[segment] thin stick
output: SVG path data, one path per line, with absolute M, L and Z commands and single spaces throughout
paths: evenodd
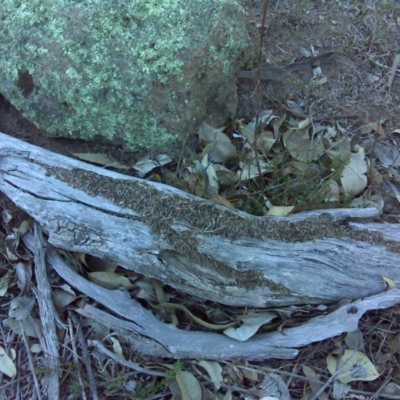
M 72 320 L 70 317 L 68 320 L 69 335 L 70 334 L 72 350 L 72 355 L 75 362 L 75 363 L 79 364 L 79 360 L 76 346 L 75 341 L 74 333 L 72 324 Z M 78 381 L 80 385 L 81 389 L 81 395 L 83 400 L 87 400 L 86 394 L 84 390 L 84 385 L 81 374 L 79 368 L 76 372 Z M 95 400 L 97 400 L 97 397 L 94 397 Z
M 100 341 L 96 340 L 91 340 L 91 344 L 97 348 L 101 352 L 120 364 L 123 365 L 140 373 L 144 373 L 153 376 L 162 377 L 166 377 L 166 373 L 151 370 L 140 367 L 139 365 L 128 360 L 126 360 L 107 349 Z
M 77 318 L 71 311 L 69 314 L 70 319 L 75 326 L 77 333 L 77 338 L 79 342 L 81 347 L 82 353 L 81 357 L 83 361 L 85 366 L 90 388 L 91 394 L 91 398 L 94 400 L 98 400 L 97 387 L 93 371 L 90 360 L 90 358 L 85 338 Z
M 40 388 L 33 361 L 31 353 L 28 342 L 26 336 L 24 327 L 22 321 L 20 320 L 19 322 L 23 340 L 27 353 L 29 363 L 31 371 L 35 386 L 37 396 L 39 400 L 43 400 L 42 399 Z
M 262 175 L 261 170 L 258 154 L 258 149 L 257 140 L 261 132 L 260 119 L 260 114 L 262 106 L 262 101 L 261 78 L 262 70 L 261 66 L 262 62 L 262 50 L 264 39 L 265 24 L 269 6 L 269 0 L 264 0 L 264 6 L 261 27 L 259 48 L 258 57 L 257 82 L 256 90 L 257 96 L 258 106 L 256 111 L 255 122 L 255 138 L 254 143 L 255 157 L 258 173 L 262 181 L 264 180 Z

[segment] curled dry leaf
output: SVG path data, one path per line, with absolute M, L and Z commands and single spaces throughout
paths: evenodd
M 266 156 L 268 155 L 276 141 L 276 138 L 274 137 L 274 133 L 270 131 L 263 131 L 259 136 L 257 142 L 257 146 L 259 151 L 260 151 Z
M 76 300 L 76 296 L 68 291 L 59 288 L 55 288 L 53 292 L 53 299 L 57 309 L 61 310 Z
M 214 167 L 214 164 L 208 161 L 208 154 L 205 154 L 201 162 L 205 170 L 208 180 L 208 185 L 215 190 L 215 193 L 218 193 L 219 189 L 219 180 L 216 171 Z
M 156 155 L 152 158 L 148 157 L 140 159 L 133 167 L 134 169 L 144 175 L 145 175 L 154 169 L 170 163 L 172 160 L 168 155 L 164 154 L 160 154 Z
M 253 179 L 259 176 L 259 169 L 256 160 L 250 160 L 246 163 L 240 162 L 241 170 L 237 171 L 236 175 L 238 180 L 242 181 L 249 180 Z M 269 172 L 273 172 L 274 168 L 270 163 L 263 160 L 259 160 L 259 166 L 262 174 Z
M 120 343 L 116 338 L 111 336 L 110 339 L 112 343 L 113 347 L 113 350 L 115 354 L 124 359 L 122 348 Z
M 344 192 L 346 196 L 352 197 L 360 193 L 364 190 L 367 185 L 367 178 L 366 174 L 368 170 L 368 165 L 365 156 L 364 150 L 361 146 L 356 153 L 352 153 L 351 157 L 349 161 L 343 170 L 341 177 L 341 182 Z
M 387 289 L 388 290 L 395 289 L 396 287 L 396 283 L 391 279 L 384 276 L 382 276 L 382 278 L 386 285 Z
M 219 162 L 224 163 L 231 159 L 237 159 L 237 153 L 235 147 L 225 133 L 223 133 L 221 129 L 216 129 L 205 123 L 203 123 L 199 131 L 199 138 L 203 141 L 208 145 L 210 145 L 208 149 L 209 160 L 215 162 Z
M 319 158 L 323 155 L 325 150 L 321 142 L 317 140 L 310 141 L 309 137 L 308 128 L 300 129 L 290 128 L 285 131 L 283 135 L 283 141 L 286 148 L 289 152 L 291 156 L 295 159 L 299 161 L 306 162 L 313 161 Z
M 273 319 L 278 315 L 267 312 L 258 314 L 249 315 L 242 318 L 243 324 L 239 328 L 235 328 L 231 327 L 227 329 L 223 332 L 226 336 L 230 337 L 239 341 L 243 341 L 247 340 L 255 334 L 261 326 L 269 322 Z

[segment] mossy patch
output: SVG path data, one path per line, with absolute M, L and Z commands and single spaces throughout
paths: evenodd
M 113 3 L 106 3 L 99 1 L 68 2 L 64 0 L 46 0 L 24 3 L 11 0 L 3 3 L 0 12 L 0 46 L 9 49 L 7 56 L 0 59 L 0 91 L 38 127 L 50 135 L 90 139 L 100 136 L 134 150 L 141 148 L 164 149 L 175 145 L 176 139 L 196 128 L 209 113 L 212 105 L 207 95 L 197 96 L 194 89 L 198 88 L 199 76 L 215 70 L 222 75 L 221 86 L 228 77 L 234 77 L 238 63 L 248 47 L 248 36 L 244 26 L 244 11 L 237 3 L 224 0 L 200 2 L 189 0 L 145 1 L 141 0 Z M 30 89 L 20 88 L 21 77 L 30 79 Z M 207 43 L 211 36 L 219 38 L 215 43 Z M 232 19 L 237 21 L 237 26 L 227 26 Z

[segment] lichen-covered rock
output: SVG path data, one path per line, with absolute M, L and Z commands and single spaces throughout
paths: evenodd
M 38 127 L 50 135 L 90 139 L 100 136 L 133 150 L 144 148 L 159 149 L 169 147 L 193 131 L 204 121 L 217 125 L 236 112 L 235 73 L 249 53 L 249 39 L 245 24 L 245 12 L 237 2 L 232 0 L 121 0 L 109 2 L 101 0 L 86 0 L 72 2 L 67 0 L 33 0 L 29 1 L 3 0 L 0 9 L 0 92 Z

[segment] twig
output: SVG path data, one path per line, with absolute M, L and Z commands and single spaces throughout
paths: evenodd
M 28 342 L 26 336 L 24 327 L 22 321 L 20 320 L 19 322 L 23 340 L 26 350 L 30 367 L 35 386 L 37 396 L 39 400 L 42 400 L 42 398 L 39 384 L 35 370 L 35 369 L 31 353 Z
M 77 338 L 80 344 L 82 351 L 81 357 L 85 366 L 87 375 L 88 377 L 89 385 L 91 393 L 91 398 L 94 400 L 98 400 L 97 387 L 93 371 L 90 360 L 90 358 L 85 338 L 83 334 L 78 320 L 74 314 L 71 311 L 69 314 L 70 321 L 72 321 L 75 326 L 77 333 Z M 73 340 L 72 345 L 74 349 L 74 353 L 73 357 L 75 358 L 77 353 L 76 352 L 76 347 Z M 71 324 L 69 324 L 70 328 L 70 332 L 72 333 Z
M 56 330 L 56 325 L 55 321 L 59 318 L 54 306 L 51 289 L 47 276 L 45 258 L 45 244 L 43 238 L 41 229 L 39 224 L 35 222 L 34 227 L 35 246 L 33 251 L 34 255 L 35 271 L 37 286 L 37 290 L 34 291 L 39 307 L 40 317 L 43 329 L 44 349 L 46 364 L 50 371 L 46 376 L 49 398 L 59 398 L 59 391 L 60 387 L 59 382 L 59 343 Z
M 261 172 L 261 168 L 259 160 L 257 140 L 261 132 L 260 119 L 260 114 L 262 106 L 262 99 L 261 80 L 262 70 L 261 66 L 262 62 L 262 50 L 264 39 L 264 34 L 266 18 L 268 11 L 269 4 L 269 0 L 265 0 L 264 4 L 261 27 L 259 48 L 258 57 L 257 82 L 256 90 L 258 106 L 257 107 L 255 119 L 255 138 L 254 142 L 255 158 L 259 176 L 263 182 L 263 176 Z
M 318 122 L 331 119 L 343 119 L 350 118 L 352 119 L 357 118 L 361 118 L 359 115 L 355 114 L 333 114 L 331 115 L 326 115 L 321 117 L 317 117 L 313 118 L 313 122 Z M 282 104 L 279 107 L 288 112 L 299 118 L 307 118 L 307 115 L 298 112 Z
M 152 376 L 161 377 L 166 377 L 166 373 L 154 371 L 140 367 L 139 365 L 128 360 L 126 360 L 107 349 L 100 341 L 96 340 L 90 340 L 91 344 L 97 348 L 101 352 L 120 364 L 123 365 L 140 373 L 144 373 Z
M 75 362 L 75 363 L 79 365 L 79 359 L 76 346 L 73 327 L 71 318 L 69 318 L 68 321 L 68 328 L 71 340 L 72 352 L 72 356 Z M 82 377 L 80 371 L 79 367 L 76 371 L 78 381 L 81 388 L 81 395 L 83 400 L 86 400 L 87 398 L 86 394 L 84 390 L 85 385 L 84 385 Z M 93 398 L 97 399 L 97 396 Z

